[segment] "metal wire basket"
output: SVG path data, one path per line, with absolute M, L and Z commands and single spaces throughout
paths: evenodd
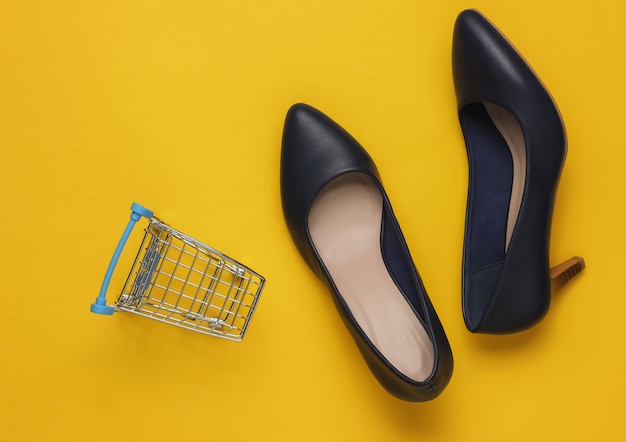
M 198 332 L 239 342 L 244 338 L 265 282 L 263 277 L 250 269 L 216 250 L 174 229 L 154 216 L 151 211 L 133 202 L 131 218 L 114 254 L 104 279 L 100 294 L 91 308 L 91 312 L 111 315 L 115 310 L 129 312 Z M 110 280 L 122 250 L 135 224 L 142 217 L 150 219 L 142 242 L 128 277 L 120 295 L 113 306 L 106 305 L 106 294 Z

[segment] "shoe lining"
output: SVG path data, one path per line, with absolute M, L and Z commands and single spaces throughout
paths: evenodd
M 466 143 L 470 170 L 464 258 L 464 274 L 468 275 L 503 261 L 515 229 L 523 198 L 526 174 L 526 155 L 525 140 L 520 124 L 512 114 L 503 107 L 487 102 L 475 102 L 467 105 L 460 110 L 459 115 Z
M 359 173 L 349 173 L 336 178 L 319 193 L 311 208 L 308 221 L 311 238 L 337 289 L 358 324 L 365 334 L 390 364 L 410 379 L 420 382 L 428 378 L 434 368 L 434 351 L 432 343 L 422 325 L 389 274 L 383 260 L 381 246 L 381 235 L 383 208 L 382 194 L 371 178 Z
M 502 107 L 492 103 L 484 102 L 485 107 L 494 124 L 499 131 L 506 142 L 510 151 L 513 163 L 513 173 L 511 195 L 509 204 L 506 233 L 506 244 L 505 249 L 508 249 L 511 237 L 516 223 L 520 208 L 525 184 L 526 158 L 525 139 L 520 125 L 515 117 L 508 111 Z
M 485 108 L 484 103 L 476 102 L 467 105 L 460 110 L 459 115 L 466 143 L 469 165 L 469 180 L 467 214 L 463 266 L 465 276 L 503 261 L 506 251 L 506 243 L 513 176 L 513 159 L 507 143 Z

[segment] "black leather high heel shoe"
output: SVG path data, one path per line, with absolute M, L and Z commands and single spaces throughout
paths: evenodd
M 396 397 L 410 401 L 425 401 L 435 398 L 449 382 L 453 368 L 452 354 L 445 334 L 411 259 L 408 249 L 372 159 L 353 137 L 321 112 L 305 104 L 296 104 L 288 111 L 284 128 L 281 163 L 281 189 L 283 210 L 287 225 L 298 250 L 312 269 L 329 287 L 338 310 L 370 369 L 384 387 Z
M 551 294 L 549 259 L 550 229 L 557 186 L 566 155 L 566 134 L 559 112 L 547 90 L 523 58 L 507 40 L 485 17 L 475 10 L 466 10 L 459 15 L 454 28 L 452 57 L 454 83 L 457 97 L 459 117 L 467 148 L 470 169 L 463 265 L 463 313 L 467 327 L 471 332 L 494 333 L 509 333 L 523 330 L 536 324 L 548 311 Z M 552 276 L 562 285 L 585 267 L 582 258 L 574 258 L 555 268 Z

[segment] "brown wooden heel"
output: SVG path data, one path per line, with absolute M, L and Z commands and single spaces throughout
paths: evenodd
M 566 261 L 551 268 L 550 272 L 550 276 L 552 280 L 558 287 L 562 287 L 576 275 L 582 271 L 585 267 L 585 263 L 584 258 L 576 256 Z

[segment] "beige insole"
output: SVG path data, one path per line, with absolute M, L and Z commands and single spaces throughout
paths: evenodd
M 383 204 L 381 192 L 373 181 L 364 174 L 351 173 L 336 178 L 321 191 L 312 205 L 308 220 L 312 241 L 340 293 L 358 324 L 376 347 L 395 368 L 406 376 L 416 381 L 424 381 L 431 373 L 434 366 L 434 351 L 433 346 L 425 330 L 391 278 L 383 262 L 380 242 Z
M 507 143 L 512 156 L 513 164 L 513 179 L 511 196 L 508 215 L 506 234 L 506 246 L 507 250 L 516 223 L 520 208 L 525 184 L 526 162 L 526 153 L 524 136 L 521 128 L 517 120 L 509 111 L 498 105 L 486 102 L 484 104 L 487 111 L 493 122 Z

